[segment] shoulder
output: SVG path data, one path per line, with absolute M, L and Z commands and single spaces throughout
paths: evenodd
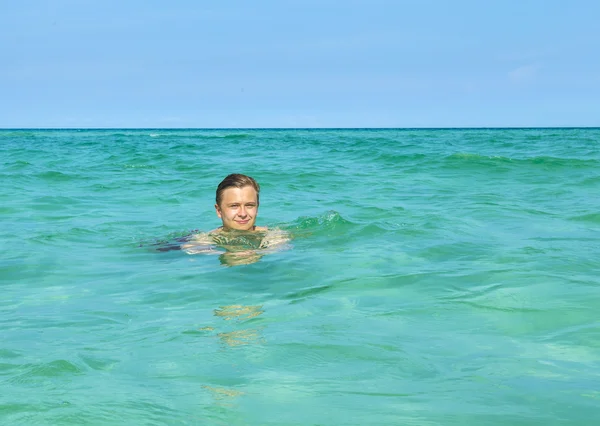
M 285 245 L 287 243 L 292 239 L 289 233 L 278 228 L 274 228 L 267 231 L 265 236 L 261 244 L 263 248 L 273 248 Z
M 213 232 L 212 230 L 211 232 L 207 233 L 201 233 L 195 234 L 190 238 L 189 242 L 200 243 L 211 244 L 212 240 L 211 236 Z

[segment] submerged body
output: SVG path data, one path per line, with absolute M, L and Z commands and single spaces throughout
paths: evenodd
M 251 177 L 239 174 L 230 174 L 217 186 L 215 209 L 217 215 L 222 221 L 221 227 L 208 233 L 196 234 L 185 244 L 181 248 L 189 254 L 221 254 L 222 263 L 233 264 L 253 263 L 269 251 L 282 246 L 289 240 L 288 234 L 278 229 L 270 230 L 265 227 L 259 227 L 255 225 L 258 213 L 260 188 L 257 182 Z
M 220 255 L 221 263 L 231 266 L 236 265 L 253 263 L 259 260 L 263 255 L 288 248 L 288 243 L 290 239 L 289 234 L 282 230 L 276 228 L 270 229 L 263 228 L 252 231 L 227 231 L 221 228 L 207 233 L 201 233 L 193 235 L 186 243 L 181 246 L 182 250 L 191 255 L 202 254 L 209 255 L 213 254 Z
M 210 232 L 194 234 L 181 248 L 189 254 L 220 254 L 224 252 L 235 252 L 239 253 L 243 252 L 260 250 L 263 251 L 274 249 L 284 246 L 290 239 L 288 233 L 282 230 L 275 228 L 273 229 L 261 228 L 254 231 L 226 231 L 220 228 Z

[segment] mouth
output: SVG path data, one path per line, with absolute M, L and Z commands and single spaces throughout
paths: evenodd
M 242 225 L 246 224 L 250 222 L 250 220 L 239 220 L 235 222 L 237 222 L 237 223 Z

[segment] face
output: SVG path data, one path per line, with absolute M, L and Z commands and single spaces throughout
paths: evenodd
M 222 194 L 220 205 L 215 204 L 217 216 L 221 218 L 224 230 L 253 230 L 258 210 L 257 194 L 255 189 L 251 186 L 245 186 L 241 188 L 231 187 L 224 190 Z

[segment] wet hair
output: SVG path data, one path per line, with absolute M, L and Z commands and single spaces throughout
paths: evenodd
M 223 192 L 227 189 L 233 187 L 238 188 L 242 188 L 247 186 L 251 186 L 256 190 L 257 196 L 257 206 L 259 203 L 259 197 L 260 187 L 258 183 L 251 177 L 246 175 L 240 174 L 230 174 L 221 181 L 217 188 L 216 193 L 216 204 L 220 206 L 221 201 Z

